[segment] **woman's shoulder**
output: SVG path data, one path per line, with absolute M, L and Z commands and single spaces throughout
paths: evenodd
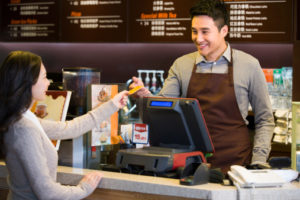
M 32 122 L 32 121 L 24 117 L 21 118 L 21 119 L 16 122 L 15 123 L 14 125 L 15 129 L 20 129 L 24 130 L 34 128 L 35 126 Z
M 7 137 L 15 141 L 21 138 L 24 139 L 29 139 L 38 135 L 38 130 L 37 128 L 30 120 L 23 117 L 22 118 L 13 124 L 9 129 L 6 135 L 6 137 Z

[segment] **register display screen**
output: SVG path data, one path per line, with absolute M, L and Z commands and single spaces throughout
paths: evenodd
M 173 103 L 172 101 L 151 101 L 150 104 L 150 106 L 159 107 L 172 107 Z
M 197 99 L 189 98 L 176 98 L 154 97 L 150 97 L 146 98 L 143 98 L 141 111 L 143 123 L 149 124 L 149 138 L 150 146 L 164 147 L 171 148 L 201 151 L 204 153 L 214 152 L 214 148 L 203 116 Z

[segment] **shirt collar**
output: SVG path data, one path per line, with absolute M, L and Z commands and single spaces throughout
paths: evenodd
M 223 54 L 219 59 L 221 59 L 223 57 L 229 62 L 231 62 L 231 48 L 229 44 L 230 43 L 227 43 L 227 47 Z M 196 59 L 196 63 L 197 65 L 201 63 L 202 62 L 208 62 L 203 56 L 198 53 Z
M 24 117 L 30 120 L 43 131 L 43 128 L 42 128 L 40 123 L 38 119 L 34 113 L 33 113 L 28 109 L 24 114 L 23 112 L 23 117 Z

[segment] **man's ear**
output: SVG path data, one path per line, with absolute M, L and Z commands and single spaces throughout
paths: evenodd
M 221 29 L 221 31 L 220 31 L 224 38 L 226 37 L 228 33 L 228 29 L 229 29 L 227 25 L 224 25 Z

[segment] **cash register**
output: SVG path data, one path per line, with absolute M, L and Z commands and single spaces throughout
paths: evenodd
M 206 162 L 206 155 L 214 152 L 214 149 L 198 100 L 193 98 L 176 98 L 154 97 L 140 99 L 140 115 L 143 123 L 148 124 L 149 130 L 149 142 L 150 146 L 137 149 L 123 149 L 118 151 L 116 158 L 116 166 L 126 171 L 133 173 L 140 173 L 142 174 L 151 173 L 155 175 L 168 177 L 168 174 L 174 174 L 175 171 L 178 176 L 178 169 L 182 172 L 186 169 Z

